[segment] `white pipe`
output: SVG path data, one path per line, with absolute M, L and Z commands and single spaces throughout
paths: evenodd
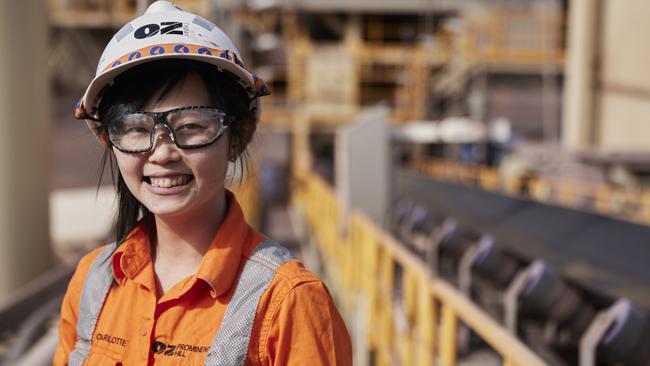
M 51 146 L 50 129 L 53 117 L 48 111 L 49 85 L 46 69 L 48 43 L 47 38 L 47 21 L 44 1 L 0 1 L 0 119 L 1 123 L 0 144 L 0 300 L 50 267 L 53 261 L 49 242 L 48 199 Z
M 596 51 L 598 15 L 598 1 L 590 0 L 572 0 L 569 7 L 568 26 L 568 35 L 567 54 L 565 64 L 565 72 L 564 105 L 562 125 L 562 142 L 565 148 L 572 150 L 581 150 L 590 148 L 598 142 L 595 140 L 597 124 L 594 111 L 594 96 Z

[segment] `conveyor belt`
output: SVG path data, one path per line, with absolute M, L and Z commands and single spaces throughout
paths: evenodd
M 394 175 L 397 198 L 405 197 L 427 205 L 433 213 L 454 217 L 482 232 L 491 234 L 512 253 L 527 260 L 541 258 L 562 273 L 566 279 L 595 294 L 611 300 L 626 297 L 650 312 L 650 227 L 603 216 L 483 191 L 478 188 L 438 181 L 412 172 L 400 171 Z

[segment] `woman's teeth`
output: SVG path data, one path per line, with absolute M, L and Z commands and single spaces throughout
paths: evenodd
M 150 184 L 154 187 L 168 188 L 176 186 L 183 185 L 187 183 L 191 180 L 191 176 L 184 175 L 184 176 L 175 177 L 171 178 L 160 178 L 150 177 Z

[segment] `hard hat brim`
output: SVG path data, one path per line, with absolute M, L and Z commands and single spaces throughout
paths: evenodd
M 252 73 L 240 66 L 228 60 L 210 55 L 168 53 L 158 55 L 146 56 L 109 68 L 94 78 L 89 85 L 81 100 L 82 107 L 93 114 L 97 107 L 97 98 L 102 90 L 114 80 L 120 74 L 136 66 L 144 64 L 153 61 L 167 59 L 186 59 L 199 61 L 214 65 L 220 70 L 225 70 L 230 72 L 240 79 L 248 94 L 252 97 L 258 93 L 254 77 Z

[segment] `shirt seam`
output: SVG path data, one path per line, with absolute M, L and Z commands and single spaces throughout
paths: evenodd
M 262 326 L 260 330 L 260 342 L 259 346 L 258 355 L 261 364 L 266 364 L 266 349 L 269 342 L 269 331 L 280 305 L 291 291 L 293 287 L 290 283 L 283 283 L 279 294 L 276 299 L 272 300 L 269 305 L 270 315 L 263 318 L 263 322 Z
M 295 290 L 298 286 L 314 282 L 318 282 L 317 278 L 310 274 L 297 274 L 293 276 L 284 273 L 280 273 L 279 268 L 277 273 L 282 275 L 288 280 L 282 282 L 282 288 L 279 289 L 280 292 L 276 299 L 272 300 L 269 305 L 269 310 L 270 316 L 264 317 L 262 326 L 260 330 L 260 343 L 258 352 L 258 356 L 261 364 L 266 364 L 266 349 L 269 342 L 270 330 L 271 326 L 275 321 L 281 304 L 293 290 Z M 304 278 L 310 278 L 307 280 Z

